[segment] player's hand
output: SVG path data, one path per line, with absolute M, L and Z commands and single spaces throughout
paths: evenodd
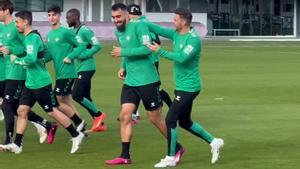
M 4 55 L 8 55 L 10 52 L 10 50 L 6 47 L 2 46 L 0 49 L 0 50 Z
M 119 79 L 124 80 L 125 78 L 125 71 L 122 67 L 118 72 L 118 75 Z
M 63 62 L 66 64 L 70 64 L 71 62 L 71 58 L 70 60 L 67 56 L 66 58 L 64 58 Z
M 153 42 L 152 46 L 151 44 L 147 45 L 147 46 L 151 51 L 156 52 L 160 49 L 160 45 L 155 42 Z
M 13 62 L 14 62 L 14 60 L 18 57 L 16 55 L 12 54 L 10 56 L 10 61 Z
M 121 57 L 121 48 L 119 47 L 113 46 L 113 50 L 111 52 L 111 56 L 114 57 Z

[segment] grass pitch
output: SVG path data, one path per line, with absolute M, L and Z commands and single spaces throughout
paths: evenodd
M 221 154 L 221 159 L 214 165 L 210 165 L 210 147 L 205 142 L 182 130 L 179 131 L 179 141 L 186 147 L 186 152 L 181 163 L 175 168 L 182 169 L 265 169 L 296 169 L 300 162 L 300 134 L 300 98 L 299 94 L 300 88 L 299 69 L 300 57 L 300 43 L 294 42 L 218 42 L 204 41 L 201 59 L 201 69 L 204 85 L 203 90 L 194 103 L 193 110 L 193 119 L 199 122 L 212 134 L 225 140 L 225 146 Z M 0 152 L 0 169 L 104 169 L 115 168 L 150 169 L 166 154 L 166 142 L 146 118 L 143 106 L 139 109 L 142 115 L 142 119 L 134 128 L 134 132 L 131 153 L 133 161 L 133 165 L 111 167 L 104 164 L 105 160 L 118 156 L 120 152 L 119 127 L 117 120 L 119 108 L 119 99 L 122 82 L 116 77 L 119 66 L 119 59 L 111 58 L 109 54 L 113 43 L 104 42 L 103 50 L 97 55 L 97 71 L 93 80 L 93 89 L 92 93 L 94 101 L 101 109 L 107 113 L 107 118 L 108 131 L 103 133 L 93 133 L 86 138 L 77 154 L 72 155 L 69 153 L 71 146 L 70 138 L 67 132 L 60 126 L 53 145 L 43 144 L 38 144 L 38 136 L 33 126 L 29 124 L 24 141 L 23 153 L 19 155 Z M 160 71 L 162 82 L 162 87 L 173 96 L 172 64 L 165 59 L 161 59 L 160 66 Z M 79 110 L 91 127 L 91 119 L 86 111 L 78 106 Z M 44 117 L 49 117 L 37 106 L 33 109 Z M 4 124 L 0 121 L 1 141 L 4 137 Z M 164 107 L 164 114 L 168 111 Z

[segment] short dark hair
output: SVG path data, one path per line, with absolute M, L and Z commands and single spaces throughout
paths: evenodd
M 136 4 L 131 4 L 127 6 L 127 10 L 129 14 L 141 16 L 139 15 L 142 15 L 142 12 L 140 6 Z
M 122 3 L 117 3 L 115 4 L 111 7 L 112 12 L 113 11 L 116 11 L 120 9 L 121 10 L 126 11 L 127 9 L 126 5 Z
M 176 9 L 175 9 L 174 13 L 180 16 L 180 18 L 186 20 L 187 24 L 190 25 L 192 21 L 192 12 L 191 14 L 190 10 L 182 8 L 178 8 Z
M 76 17 L 80 18 L 80 11 L 78 9 L 74 8 L 69 10 L 68 9 L 67 13 L 71 13 L 73 15 L 78 16 Z
M 27 10 L 22 10 L 18 12 L 15 14 L 15 17 L 18 17 L 24 20 L 27 20 L 29 25 L 32 25 L 32 12 Z
M 53 5 L 49 7 L 47 12 L 49 12 L 47 13 L 53 12 L 57 14 L 60 14 L 61 12 L 61 8 L 57 5 Z
M 10 14 L 13 14 L 14 10 L 14 5 L 11 1 L 7 0 L 3 0 L 5 1 L 1 1 L 0 5 L 0 9 L 3 10 L 9 10 Z

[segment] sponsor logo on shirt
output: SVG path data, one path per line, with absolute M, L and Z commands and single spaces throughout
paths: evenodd
M 128 35 L 127 37 L 126 37 L 127 42 L 128 41 L 132 38 Z
M 180 96 L 176 96 L 175 99 L 175 100 L 180 101 L 181 97 Z
M 189 45 L 184 49 L 184 53 L 189 54 L 191 53 L 194 48 L 193 46 Z
M 9 33 L 6 34 L 7 38 L 9 38 L 11 34 Z
M 59 38 L 55 38 L 55 41 L 58 42 L 61 40 Z
M 55 90 L 56 92 L 60 92 L 60 88 L 56 88 Z

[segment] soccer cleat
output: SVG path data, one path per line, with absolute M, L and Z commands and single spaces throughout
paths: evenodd
M 84 132 L 85 128 L 87 124 L 86 125 L 85 120 L 81 120 L 83 121 L 76 127 L 77 132 Z
M 103 111 L 102 114 L 100 116 L 96 117 L 94 117 L 93 125 L 91 129 L 89 130 L 94 130 L 101 126 L 103 122 L 104 122 L 106 118 L 106 115 Z
M 106 163 L 108 165 L 118 165 L 127 164 L 131 164 L 132 163 L 131 159 L 121 158 L 123 157 L 118 157 L 116 158 L 111 160 L 107 160 Z
M 223 139 L 218 138 L 214 138 L 212 142 L 210 143 L 211 147 L 211 151 L 212 155 L 211 163 L 213 164 L 219 159 L 219 155 L 220 149 L 224 146 L 224 142 Z
M 83 133 L 81 132 L 78 133 L 80 134 L 76 137 L 73 137 L 72 140 L 72 147 L 70 153 L 73 154 L 78 150 L 81 143 L 84 137 L 85 137 Z
M 161 159 L 161 161 L 153 166 L 157 168 L 171 167 L 176 166 L 177 163 L 176 163 L 174 155 L 173 157 L 171 156 L 167 156 L 163 159 Z
M 47 140 L 48 144 L 52 144 L 54 142 L 55 136 L 58 126 L 56 123 L 52 123 L 50 130 L 49 129 Z
M 94 132 L 103 132 L 107 130 L 107 127 L 103 122 L 102 125 L 97 128 L 92 129 L 85 131 L 85 133 Z
M 180 162 L 185 151 L 185 150 L 182 146 L 177 152 L 175 155 L 174 159 L 175 159 L 176 164 L 178 164 Z
M 4 119 L 4 115 L 2 110 L 0 106 L 0 121 L 3 121 Z
M 47 130 L 46 128 L 39 124 L 34 122 L 31 122 L 36 128 L 39 135 L 40 136 L 39 141 L 40 143 L 44 143 L 46 140 L 48 135 Z
M 14 143 L 9 143 L 11 144 L 1 145 L 0 144 L 0 148 L 5 151 L 9 151 L 15 153 L 16 154 L 20 154 L 22 151 L 22 146 L 18 147 L 20 146 L 18 146 Z

